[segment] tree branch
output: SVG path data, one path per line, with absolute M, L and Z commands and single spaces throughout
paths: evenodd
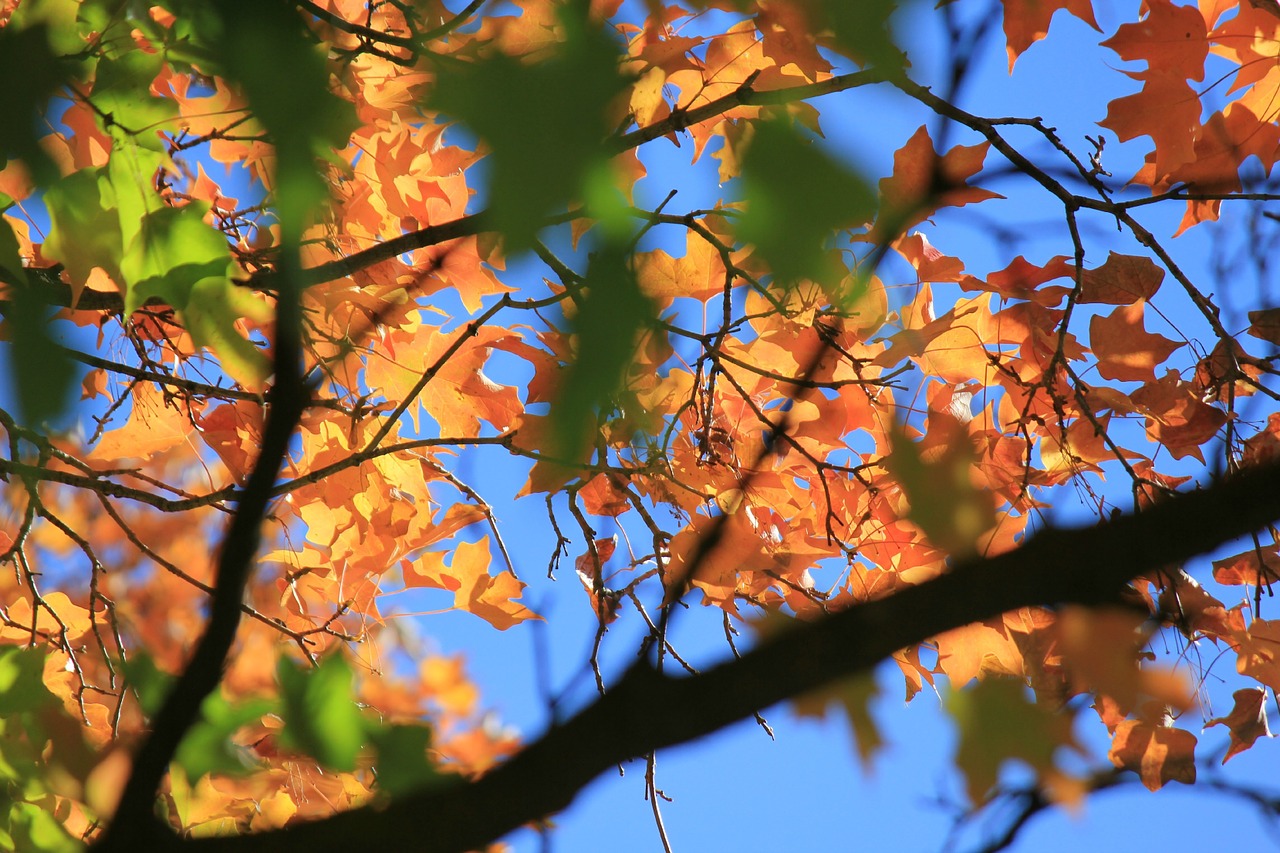
M 593 778 L 617 764 L 660 748 L 697 739 L 762 709 L 872 667 L 899 650 L 948 630 L 1024 606 L 1053 606 L 1066 603 L 1096 604 L 1114 599 L 1124 583 L 1145 572 L 1195 556 L 1280 518 L 1280 468 L 1251 469 L 1211 488 L 1181 494 L 1146 511 L 1091 528 L 1043 531 L 1016 551 L 964 564 L 932 581 L 795 628 L 768 640 L 744 655 L 694 677 L 675 677 L 655 672 L 644 661 L 635 665 L 607 695 L 480 779 L 421 792 L 380 807 L 367 807 L 261 834 L 183 841 L 172 835 L 158 836 L 156 849 L 221 853 L 336 852 L 357 849 L 413 849 L 417 851 L 462 851 L 480 847 L 527 823 L 566 807 Z

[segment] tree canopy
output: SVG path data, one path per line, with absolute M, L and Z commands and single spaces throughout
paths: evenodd
M 1279 211 L 1280 6 L 1270 0 L 1145 0 L 1096 11 L 1091 0 L 865 0 L 300 0 L 9 0 L 0 4 L 0 310 L 10 366 L 0 396 L 0 850 L 477 850 L 552 816 L 613 765 L 642 757 L 659 843 L 666 847 L 653 755 L 718 730 L 788 700 L 800 714 L 846 713 L 865 762 L 881 744 L 870 703 L 878 664 L 896 665 L 907 701 L 940 692 L 960 735 L 955 759 L 971 808 L 1016 801 L 1008 839 L 1037 811 L 1131 779 L 1154 791 L 1266 743 L 1280 676 L 1271 586 L 1280 574 L 1280 297 L 1270 285 Z M 593 621 L 594 644 L 581 662 L 596 695 L 565 705 L 548 685 L 549 729 L 518 734 L 489 717 L 464 659 L 432 648 L 433 615 L 395 611 L 402 594 L 518 631 L 573 610 Z M 1058 131 L 1053 92 L 1030 115 L 989 106 L 972 84 L 986 45 L 999 41 L 1010 73 L 1074 17 L 1111 56 L 1113 90 L 1088 93 L 1106 112 L 1089 134 Z M 719 661 L 684 655 L 672 627 L 697 618 L 723 636 Z M 516 499 L 544 508 L 538 530 L 512 530 L 494 508 Z M 919 110 L 927 119 L 898 137 L 875 111 Z M 1078 721 L 1103 731 L 1111 746 L 1094 756 L 1075 734 Z M 1031 769 L 1030 787 L 1010 790 L 1001 774 L 1010 761 Z M 601 663 L 624 632 L 634 627 L 625 667 Z M 503 496 L 477 486 L 475 466 L 502 471 Z

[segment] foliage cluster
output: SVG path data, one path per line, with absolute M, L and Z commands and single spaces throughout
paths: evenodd
M 945 680 L 962 740 L 956 758 L 974 805 L 989 801 L 1010 758 L 1035 770 L 1033 810 L 1116 780 L 1064 771 L 1076 715 L 1093 715 L 1110 736 L 1109 764 L 1152 788 L 1195 781 L 1200 724 L 1229 730 L 1225 761 L 1269 735 L 1265 705 L 1280 683 L 1280 622 L 1262 611 L 1277 571 L 1280 307 L 1226 276 L 1208 286 L 1178 254 L 1176 239 L 1215 227 L 1227 200 L 1250 207 L 1250 229 L 1265 236 L 1280 137 L 1280 8 L 1272 2 L 1146 0 L 1101 43 L 1131 70 L 1101 124 L 1121 145 L 1064 139 L 1041 117 L 977 115 L 964 107 L 971 51 L 1001 22 L 1010 70 L 1063 10 L 1099 30 L 1091 0 L 911 3 L 804 0 L 476 0 L 457 10 L 440 1 L 13 0 L 0 5 L 0 296 L 14 372 L 0 415 L 0 563 L 0 849 L 432 849 L 475 849 L 560 808 L 609 765 L 702 735 L 789 698 L 809 714 L 835 701 L 847 711 L 865 759 L 878 745 L 866 673 L 883 659 L 899 666 L 908 699 Z M 541 556 L 516 547 L 458 461 L 512 462 L 522 498 L 545 501 L 551 566 L 597 623 L 596 652 L 616 619 L 645 626 L 639 663 L 616 677 L 589 660 L 602 698 L 527 746 L 485 716 L 462 659 L 441 656 L 384 617 L 386 595 L 427 588 L 502 631 L 538 619 L 525 594 Z M 894 146 L 892 173 L 873 180 L 823 140 L 822 103 L 889 91 L 937 115 Z M 1018 236 L 996 239 L 1002 267 L 979 273 L 926 239 L 932 223 L 1007 215 L 1002 198 L 1031 190 L 1054 211 L 1054 253 L 1017 254 Z M 722 612 L 727 662 L 699 673 L 667 633 L 693 602 Z M 920 84 L 905 30 L 929 16 L 952 36 L 947 86 Z M 717 172 L 721 201 L 687 208 L 665 170 L 672 147 Z M 1051 529 L 1050 510 L 1072 491 L 1100 523 L 1071 533 Z M 1207 659 L 1235 705 L 1208 719 Z M 1183 211 L 1173 238 L 1156 234 L 1145 217 L 1168 206 Z M 1135 175 L 1109 173 L 1117 147 L 1146 157 Z M 1188 559 L 1253 534 L 1207 572 Z M 1103 250 L 1088 236 L 1099 221 L 1121 234 Z M 737 648 L 746 622 L 761 638 Z

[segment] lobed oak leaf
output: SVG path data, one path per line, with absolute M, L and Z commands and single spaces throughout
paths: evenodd
M 1182 381 L 1176 370 L 1169 370 L 1163 378 L 1155 382 L 1149 382 L 1130 395 L 1130 399 L 1146 417 L 1146 429 L 1151 439 L 1164 445 L 1176 459 L 1191 455 L 1203 462 L 1200 446 L 1212 438 L 1227 420 L 1226 413 L 1201 401 L 1195 393 L 1193 384 Z
M 1272 737 L 1265 708 L 1266 692 L 1264 688 L 1242 688 L 1233 693 L 1234 706 L 1231 712 L 1225 717 L 1214 718 L 1206 722 L 1206 728 L 1218 725 L 1227 725 L 1230 736 L 1230 745 L 1222 760 L 1223 765 L 1233 756 L 1250 748 L 1261 737 Z
M 1156 377 L 1154 368 L 1165 361 L 1181 344 L 1145 330 L 1143 320 L 1145 301 L 1140 299 L 1132 304 L 1119 307 L 1109 315 L 1092 317 L 1090 324 L 1090 340 L 1098 362 L 1098 372 L 1103 378 L 1120 381 L 1154 382 Z
M 993 618 L 949 631 L 934 638 L 938 651 L 938 671 L 948 676 L 953 688 L 959 689 L 973 680 L 994 676 L 1022 676 L 1025 670 L 1022 652 L 1001 617 Z
M 1018 58 L 1030 45 L 1046 37 L 1053 15 L 1063 8 L 1101 33 L 1100 29 L 1094 17 L 1092 0 L 1003 0 L 1004 10 L 1003 28 L 1006 38 L 1010 72 Z
M 1213 575 L 1216 582 L 1225 585 L 1245 585 L 1254 586 L 1269 585 L 1280 580 L 1280 546 L 1272 545 L 1253 549 L 1228 557 L 1213 561 Z
M 126 424 L 105 433 L 88 456 L 89 460 L 108 461 L 126 458 L 135 459 L 146 459 L 169 450 L 187 441 L 193 431 L 191 419 L 179 409 L 179 403 L 169 399 L 152 383 L 143 382 L 134 386 L 132 393 L 132 409 Z
M 228 468 L 236 482 L 244 484 L 251 470 L 262 440 L 263 410 L 261 406 L 247 401 L 235 401 L 214 406 L 202 412 L 193 412 L 193 420 L 199 431 L 200 437 L 219 457 Z
M 967 146 L 957 145 L 944 155 L 938 155 L 926 126 L 921 125 L 904 146 L 895 152 L 893 173 L 879 182 L 880 207 L 871 239 L 891 239 L 904 230 L 925 219 L 941 207 L 957 207 L 1003 197 L 997 193 L 968 185 L 967 181 L 982 170 L 989 143 Z
M 1195 5 L 1185 6 L 1175 5 L 1168 0 L 1146 0 L 1144 6 L 1146 14 L 1142 20 L 1121 25 L 1112 37 L 1102 42 L 1101 46 L 1110 48 L 1126 61 L 1147 61 L 1149 69 L 1161 68 L 1187 78 L 1199 81 L 1204 79 L 1204 65 L 1209 49 L 1207 26 L 1203 14 Z
M 963 275 L 964 265 L 960 259 L 947 255 L 933 245 L 923 233 L 918 231 L 908 234 L 904 234 L 892 243 L 893 248 L 909 263 L 915 268 L 919 282 L 941 282 L 964 281 L 970 277 Z
M 689 53 L 702 45 L 705 40 L 702 36 L 668 35 L 656 40 L 649 40 L 647 32 L 632 41 L 630 46 L 632 55 L 649 66 L 663 71 L 665 76 L 680 70 L 697 71 L 697 66 Z M 644 43 L 637 54 L 635 48 Z
M 1157 68 L 1138 75 L 1131 75 L 1143 80 L 1143 88 L 1135 94 L 1115 99 L 1110 102 L 1107 115 L 1098 123 L 1113 131 L 1121 142 L 1148 135 L 1154 143 L 1153 173 L 1144 175 L 1143 183 L 1163 180 L 1184 165 L 1193 162 L 1196 157 L 1195 144 L 1201 130 L 1201 104 L 1198 95 L 1179 73 Z
M 404 568 L 405 587 L 422 587 L 444 589 L 454 593 L 454 608 L 475 614 L 502 631 L 525 620 L 541 618 L 517 601 L 526 586 L 509 572 L 502 572 L 495 576 L 489 574 L 490 553 L 488 536 L 476 542 L 458 544 L 449 566 L 444 565 L 444 552 L 427 552 Z
M 591 515 L 616 517 L 632 509 L 632 505 L 625 492 L 618 488 L 613 479 L 615 475 L 599 473 L 577 492 L 583 503 L 584 510 Z
M 1084 270 L 1081 275 L 1082 289 L 1077 302 L 1083 304 L 1095 303 L 1117 305 L 1131 305 L 1141 300 L 1149 302 L 1162 283 L 1165 273 L 1149 257 L 1124 255 L 1111 251 L 1103 265 L 1092 270 Z M 1067 264 L 1068 276 L 1074 270 L 1074 266 Z
M 960 280 L 960 286 L 966 290 L 982 290 L 994 292 L 1005 298 L 1026 299 L 1045 306 L 1057 305 L 1071 290 L 1065 286 L 1043 287 L 1046 282 L 1072 275 L 1072 267 L 1064 256 L 1055 256 L 1043 265 L 1034 265 L 1019 254 L 1008 266 L 987 276 L 985 282 L 972 276 L 966 276 Z
M 679 297 L 687 297 L 703 301 L 724 293 L 726 285 L 726 269 L 719 251 L 713 245 L 693 231 L 688 230 L 684 256 L 677 258 L 660 249 L 635 254 L 634 266 L 636 280 L 643 294 L 650 299 L 661 301 Z
M 1173 572 L 1172 578 L 1161 592 L 1157 601 L 1160 612 L 1166 620 L 1171 620 L 1188 639 L 1194 639 L 1201 634 L 1215 640 L 1221 638 L 1231 642 L 1235 634 L 1245 629 L 1241 612 L 1237 606 L 1228 611 L 1224 604 L 1210 594 L 1185 571 Z
M 761 48 L 764 56 L 774 61 L 779 68 L 795 67 L 808 80 L 815 81 L 828 77 L 833 66 L 819 53 L 817 41 L 813 34 L 820 28 L 815 27 L 803 3 L 771 3 L 762 5 L 754 20 L 761 37 Z
M 0 626 L 0 640 L 15 642 L 27 642 L 33 640 L 33 625 L 35 633 L 64 638 L 70 644 L 88 633 L 92 626 L 91 615 L 87 609 L 72 602 L 64 592 L 53 592 L 42 595 L 43 603 L 36 608 L 34 615 L 31 602 L 26 598 L 19 598 L 7 604 L 6 623 Z
M 1165 716 L 1166 725 L 1155 725 L 1139 720 L 1124 720 L 1118 724 L 1108 756 L 1116 767 L 1133 771 L 1138 774 L 1145 787 L 1152 791 L 1158 790 L 1170 781 L 1193 784 L 1196 778 L 1194 754 L 1197 738 L 1189 732 L 1171 726 L 1171 719 Z
M 1280 346 L 1280 308 L 1269 308 L 1258 310 L 1248 311 L 1248 317 L 1250 324 L 1247 333 L 1252 336 Z

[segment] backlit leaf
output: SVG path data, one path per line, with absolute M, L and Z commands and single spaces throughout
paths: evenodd
M 315 668 L 299 668 L 282 655 L 276 668 L 281 691 L 281 716 L 285 722 L 280 736 L 283 745 L 311 756 L 324 766 L 334 770 L 354 770 L 358 752 L 366 740 L 366 724 L 355 702 L 352 673 L 344 657 L 337 653 L 324 656 Z

